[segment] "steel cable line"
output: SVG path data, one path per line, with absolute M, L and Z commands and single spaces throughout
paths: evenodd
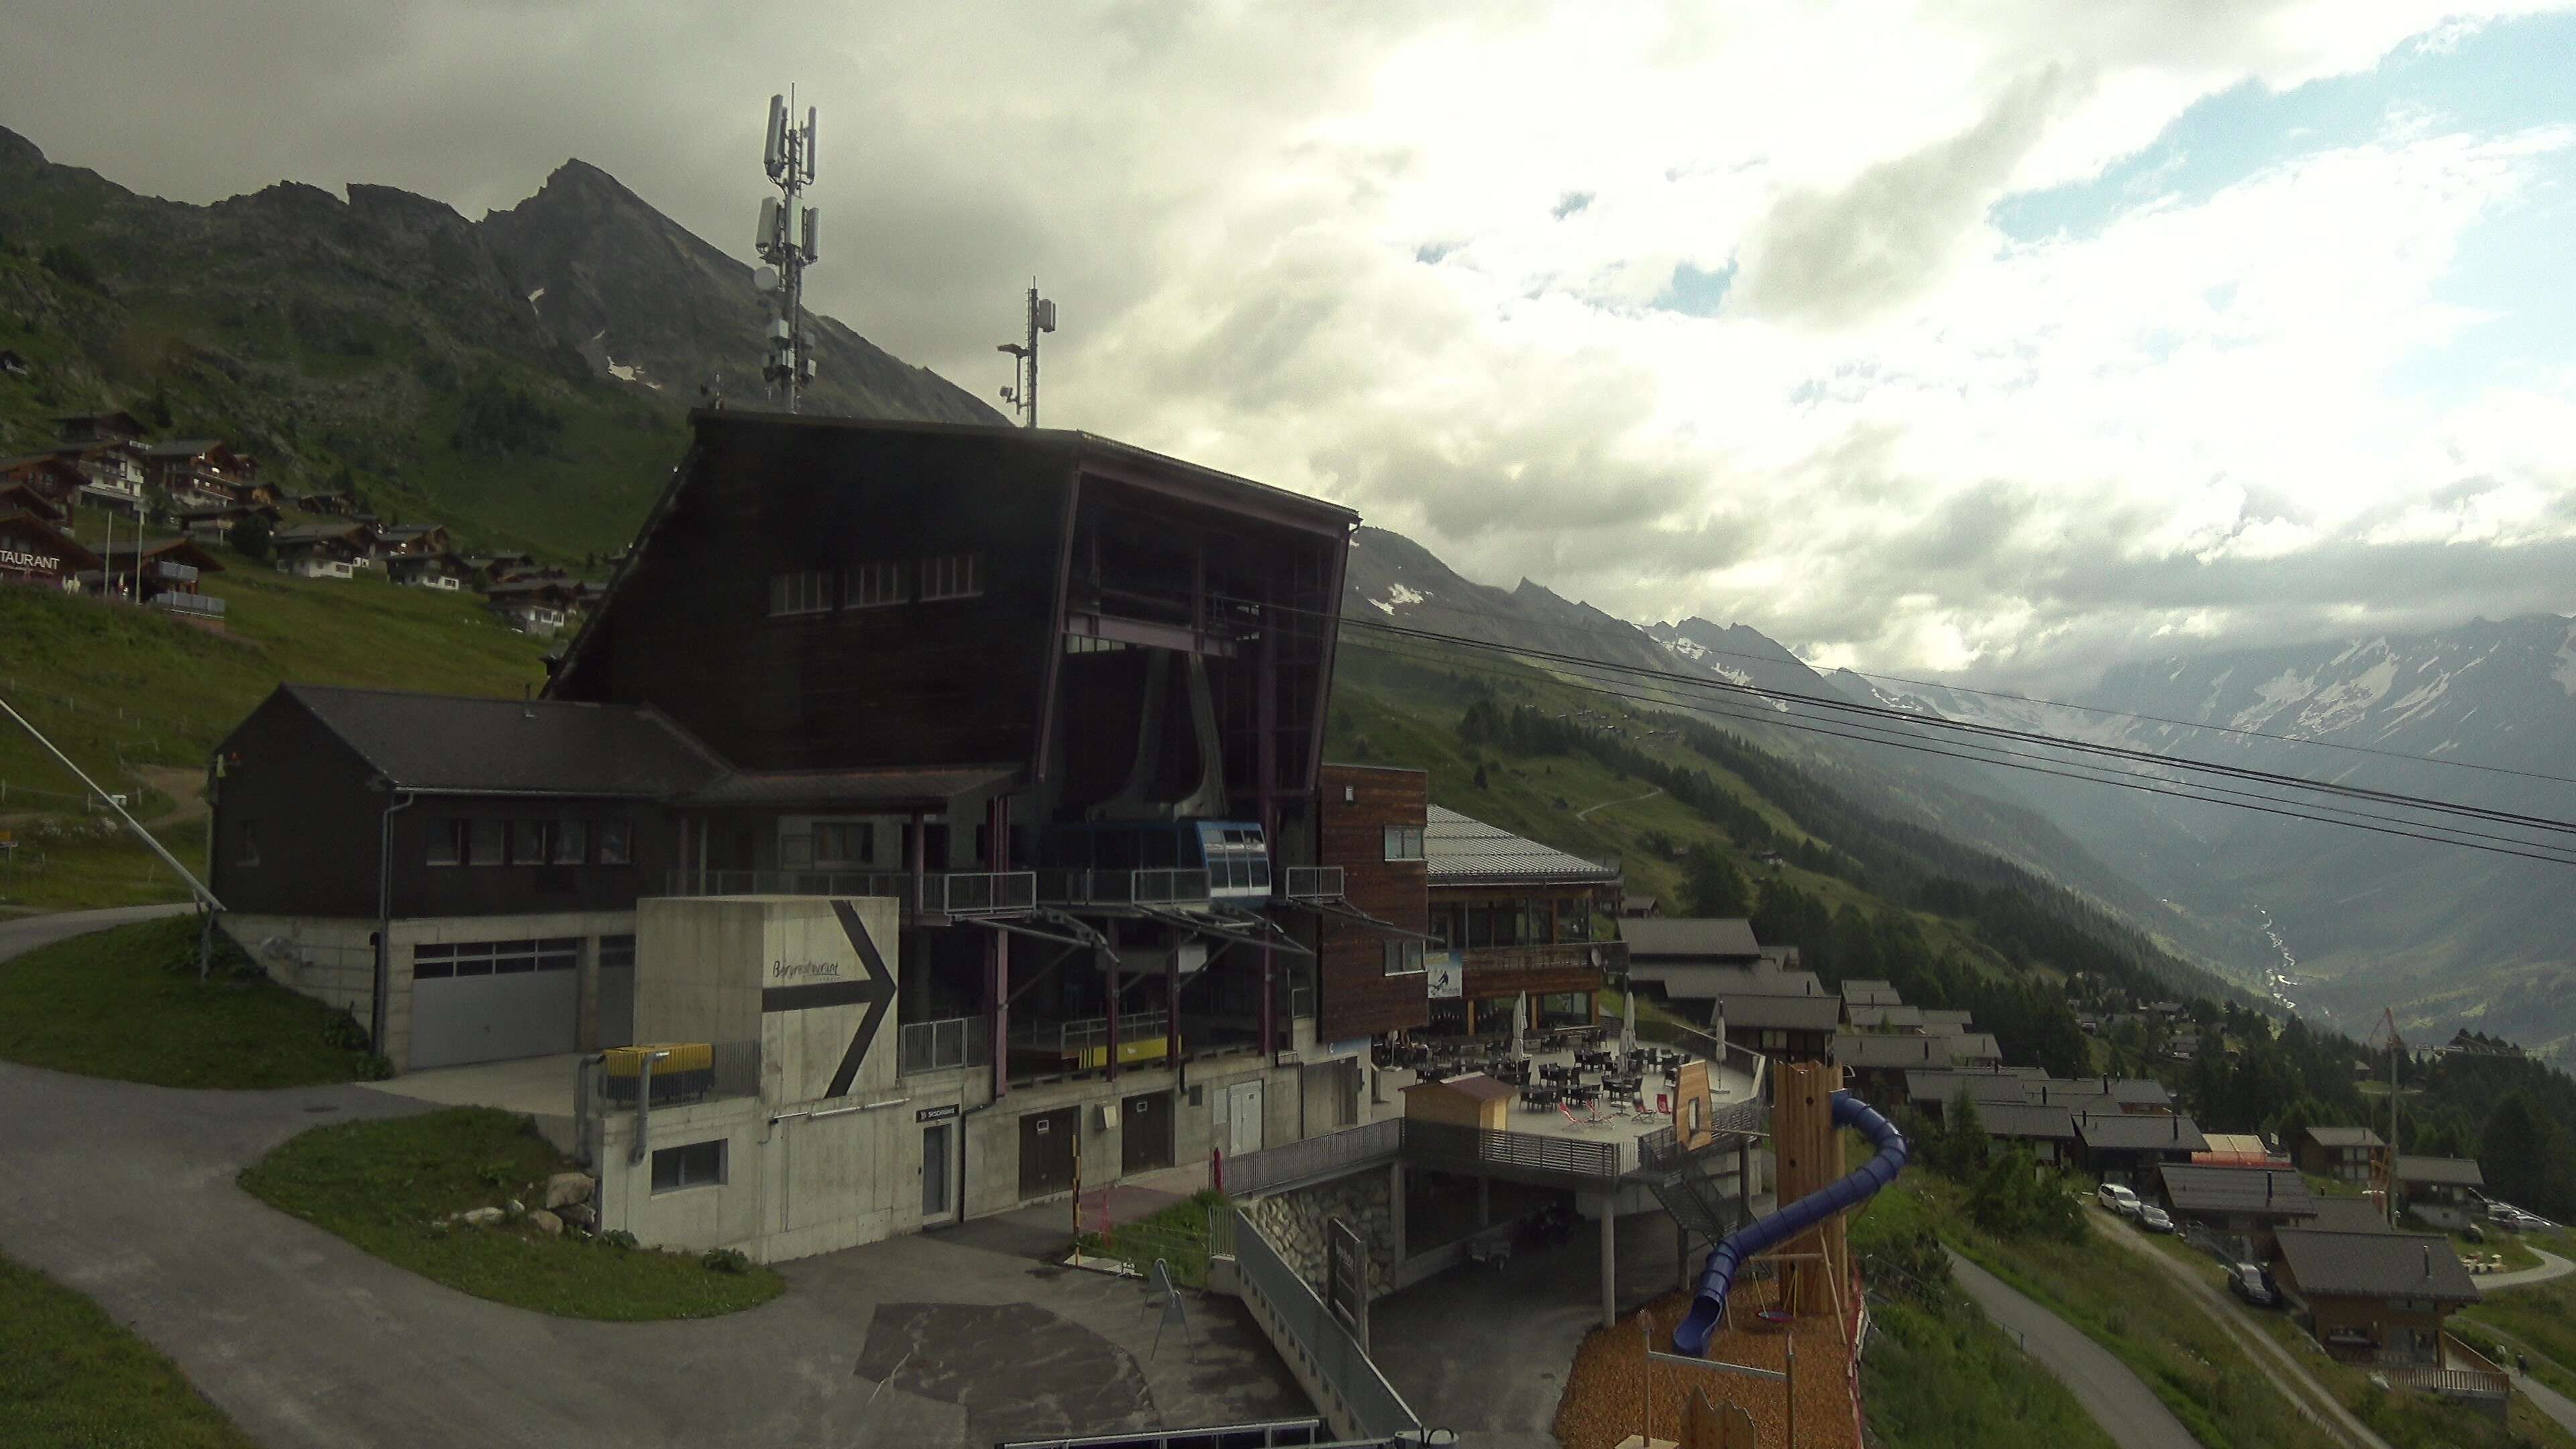
M 2525 848 L 2491 844 L 2445 832 L 2454 828 L 2416 821 L 2417 829 L 2401 828 L 2393 817 L 2368 816 L 2367 820 L 2388 820 L 2389 824 L 2371 824 L 2362 819 L 2310 814 L 2292 804 L 2320 810 L 2337 807 L 2247 794 L 2245 800 L 2221 798 L 2195 791 L 2220 788 L 2195 782 L 2150 783 L 2148 778 L 2117 772 L 2111 775 L 2089 774 L 1937 747 L 1932 743 L 1850 732 L 1782 714 L 1747 714 L 1650 695 L 1629 693 L 1589 681 L 1568 684 L 1577 690 L 1666 708 L 1707 709 L 1728 719 L 1771 724 L 1798 731 L 1979 764 L 2138 791 L 2166 797 L 2548 863 L 2576 866 L 2576 856 L 2554 854 L 2541 842 L 2516 842 Z M 1437 655 L 1396 655 L 1411 662 L 1456 664 Z M 1499 677 L 1514 677 L 1502 669 L 1459 665 Z M 2079 768 L 2109 771 L 2113 767 L 2082 765 L 2069 761 L 2060 763 Z M 2479 835 L 2478 839 L 2505 840 L 2510 838 Z
M 1847 671 L 1859 677 L 1983 697 L 2010 700 L 2110 718 L 2136 720 L 2253 739 L 2369 755 L 2420 764 L 2475 771 L 2576 786 L 2576 778 L 2468 760 L 2447 760 L 2395 750 L 2269 732 L 2015 694 L 1852 668 Z M 1437 607 L 1459 614 L 1505 624 L 1520 624 L 1526 621 L 1497 613 L 1445 602 Z M 1708 654 L 1768 664 L 1779 662 L 1771 656 L 1698 644 Z M 1583 630 L 1601 638 L 1626 638 L 1592 630 Z M 1370 622 L 1346 615 L 1343 622 L 1364 625 Z M 1642 628 L 1630 625 L 1640 636 L 1653 640 Z
M 2559 849 L 2546 842 L 2434 824 L 2401 816 L 2382 815 L 2346 807 L 2239 790 L 2204 782 L 2181 782 L 2106 765 L 1981 745 L 1966 746 L 1986 753 L 1959 753 L 1948 750 L 1935 750 L 1921 742 L 1895 738 L 1882 732 L 1886 727 L 1841 721 L 1858 734 L 1808 725 L 1812 732 L 1858 741 L 1922 750 L 1952 758 L 2008 769 L 2021 768 L 2007 762 L 2024 759 L 2067 768 L 2102 772 L 2098 775 L 2069 775 L 2057 768 L 2040 772 L 2111 785 L 2123 781 L 2155 780 L 2177 788 L 2157 792 L 2224 806 L 2238 800 L 2332 812 L 2334 816 L 2442 831 L 2441 840 L 2461 845 L 2475 839 L 2538 851 Z M 1623 693 L 1585 675 L 1577 689 L 1670 708 L 1705 710 L 1727 719 L 1753 723 L 1774 723 L 1793 728 L 1802 727 L 1792 717 L 1725 710 L 1713 704 Z M 1439 657 L 1427 654 L 1398 654 L 1402 658 L 1428 663 Z M 1510 677 L 1504 671 L 1490 667 L 1477 670 L 1495 677 Z M 2346 823 L 2314 816 L 2300 815 L 2324 823 Z M 2183 788 L 2210 793 L 2184 795 Z M 2576 864 L 2576 856 L 2569 856 L 2562 863 Z M 2558 856 L 2532 857 L 2559 860 Z
M 1370 621 L 1345 619 L 1346 626 L 1395 636 L 1500 653 L 1553 664 L 1599 668 L 1640 679 L 1801 704 L 1838 713 L 1893 720 L 1918 728 L 2018 741 L 2171 769 L 2218 775 L 2259 784 L 2351 798 L 2553 832 L 2576 834 L 2576 823 L 2376 789 L 2131 748 L 2070 739 L 2041 732 L 1919 715 L 1881 706 L 1650 668 Z

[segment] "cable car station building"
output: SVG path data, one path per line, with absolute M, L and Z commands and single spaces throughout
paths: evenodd
M 1116 1176 L 1292 1141 L 1357 1121 L 1369 1037 L 1320 1038 L 1317 1022 L 1420 1023 L 1421 981 L 1368 973 L 1369 1011 L 1339 1011 L 1314 962 L 1321 938 L 1421 941 L 1418 906 L 1400 924 L 1352 905 L 1317 824 L 1320 757 L 1351 511 L 1083 433 L 713 411 L 695 414 L 691 445 L 601 604 L 530 702 L 283 687 L 218 748 L 213 878 L 231 933 L 288 983 L 354 1010 L 399 1070 L 600 1050 L 637 1041 L 704 1045 L 700 1104 L 657 1111 L 628 1223 L 645 1240 L 796 1253 L 1046 1199 Z M 867 1136 L 869 1218 L 816 1233 L 785 1225 L 802 1209 L 762 1186 L 783 1147 L 846 1112 L 901 1126 Z M 802 1010 L 846 1033 L 842 1062 L 806 1040 L 785 1060 L 779 1021 Z M 852 931 L 829 903 L 864 907 L 870 930 Z M 628 1189 L 603 1169 L 603 1208 Z M 612 1113 L 611 1135 L 648 1129 Z

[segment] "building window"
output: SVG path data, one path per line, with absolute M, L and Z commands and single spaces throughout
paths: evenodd
M 470 842 L 467 863 L 476 866 L 498 866 L 505 863 L 505 846 L 507 822 L 499 819 L 480 819 L 471 822 Z
M 962 553 L 926 558 L 922 565 L 922 597 L 924 601 L 976 597 L 983 593 L 983 555 L 979 553 Z
M 811 838 L 813 862 L 817 867 L 868 864 L 874 861 L 874 825 L 867 822 L 817 822 L 813 828 Z
M 1424 944 L 1419 941 L 1403 939 L 1389 939 L 1384 942 L 1384 975 L 1391 976 L 1421 973 L 1425 971 Z
M 898 605 L 909 602 L 908 571 L 903 561 L 884 561 L 853 566 L 845 575 L 844 608 L 859 609 Z
M 1788 1032 L 1784 1029 L 1766 1029 L 1761 1032 L 1760 1039 L 1762 1048 L 1766 1050 L 1785 1050 L 1788 1045 Z
M 543 939 L 492 942 L 426 943 L 413 947 L 414 978 L 427 979 L 578 970 L 581 938 L 549 938 Z
M 652 1191 L 658 1193 L 694 1187 L 725 1184 L 726 1178 L 726 1140 L 716 1140 L 654 1150 L 652 1161 Z
M 521 819 L 510 822 L 510 863 L 517 865 L 544 864 L 548 858 L 549 821 Z
M 240 866 L 257 867 L 261 862 L 256 832 L 256 821 L 244 820 L 238 824 L 236 862 Z
M 824 570 L 772 575 L 770 613 L 774 616 L 790 616 L 827 612 L 831 609 L 830 590 L 831 575 Z
M 558 865 L 580 865 L 586 863 L 586 832 L 584 821 L 553 821 L 548 862 Z
M 636 937 L 631 934 L 602 936 L 598 939 L 597 959 L 600 969 L 631 969 L 636 963 Z
M 465 863 L 470 839 L 469 822 L 455 819 L 438 819 L 430 822 L 426 832 L 425 863 L 430 866 L 457 866 Z
M 1386 826 L 1384 830 L 1384 859 L 1390 862 L 1405 861 L 1420 861 L 1424 859 L 1424 828 L 1409 826 Z
M 626 865 L 631 863 L 630 846 L 631 823 L 622 819 L 600 821 L 596 826 L 598 863 L 602 865 Z

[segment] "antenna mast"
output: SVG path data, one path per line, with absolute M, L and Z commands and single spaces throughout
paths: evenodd
M 1015 357 L 1014 383 L 999 392 L 1002 399 L 1013 404 L 1015 412 L 1026 414 L 1028 428 L 1037 427 L 1039 335 L 1056 331 L 1056 309 L 1053 300 L 1041 298 L 1034 277 L 1026 294 L 1026 330 L 1024 344 L 998 344 L 997 349 Z
M 818 209 L 802 205 L 802 188 L 815 179 L 816 111 L 809 105 L 801 128 L 792 125 L 789 96 L 772 95 L 765 139 L 765 172 L 782 194 L 762 202 L 755 249 L 764 264 L 753 273 L 757 290 L 778 296 L 777 315 L 770 321 L 762 376 L 790 413 L 798 411 L 800 390 L 813 381 L 815 366 L 802 323 L 801 282 L 803 269 L 817 260 Z

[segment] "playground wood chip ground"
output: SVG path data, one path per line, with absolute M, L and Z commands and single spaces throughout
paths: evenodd
M 1581 1344 L 1567 1379 L 1554 1427 L 1565 1449 L 1611 1449 L 1642 1429 L 1652 1438 L 1680 1441 L 1687 1397 L 1694 1388 L 1705 1389 L 1714 1403 L 1740 1405 L 1753 1417 L 1761 1449 L 1788 1449 L 1786 1388 L 1797 1393 L 1797 1449 L 1850 1449 L 1856 1438 L 1849 1358 L 1832 1314 L 1812 1315 L 1795 1321 L 1797 1361 L 1793 1383 L 1647 1361 L 1640 1318 L 1652 1323 L 1656 1350 L 1670 1353 L 1672 1331 L 1689 1304 L 1689 1296 L 1675 1292 L 1622 1319 L 1614 1329 L 1592 1331 Z M 1707 1358 L 1780 1371 L 1785 1361 L 1786 1339 L 1780 1332 L 1747 1331 L 1756 1313 L 1772 1304 L 1779 1290 L 1776 1278 L 1740 1279 L 1729 1306 L 1730 1325 L 1712 1340 Z

